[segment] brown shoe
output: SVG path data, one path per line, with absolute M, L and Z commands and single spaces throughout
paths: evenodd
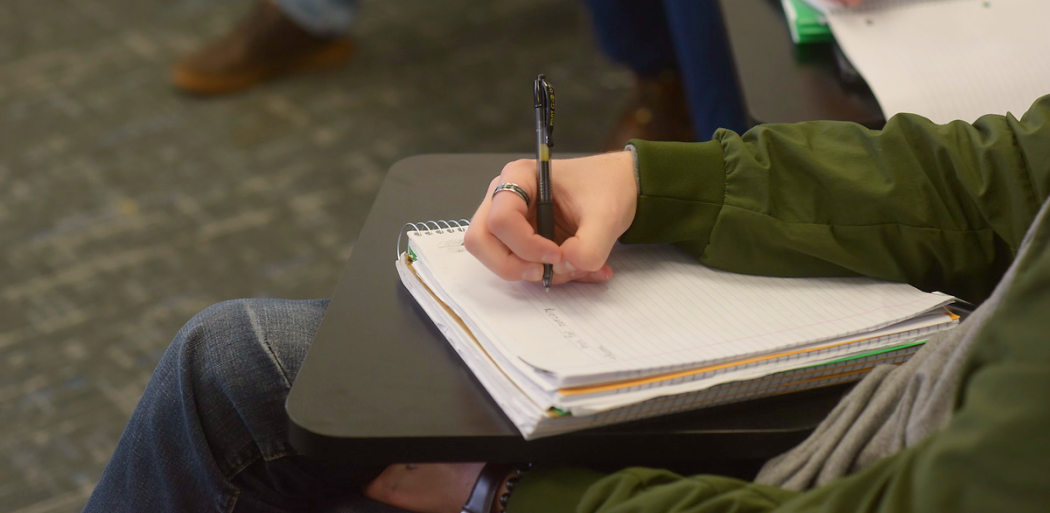
M 204 95 L 217 95 L 237 92 L 262 82 L 297 72 L 333 67 L 347 60 L 353 51 L 353 42 L 347 39 L 326 39 L 309 33 L 287 17 L 281 10 L 268 0 L 259 3 L 251 14 L 230 33 L 205 46 L 173 67 L 173 82 L 179 88 L 190 93 Z
M 627 106 L 601 148 L 601 151 L 621 151 L 631 138 L 656 141 L 694 141 L 693 134 L 688 107 L 680 79 L 675 73 L 668 72 L 655 79 L 638 79 L 632 96 Z

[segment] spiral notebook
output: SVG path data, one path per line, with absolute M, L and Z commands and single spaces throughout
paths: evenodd
M 673 246 L 617 245 L 608 261 L 616 271 L 615 278 L 604 284 L 568 283 L 546 292 L 538 284 L 500 280 L 464 250 L 463 241 L 467 220 L 409 223 L 398 239 L 396 264 L 402 283 L 526 439 L 856 380 L 878 364 L 904 362 L 931 333 L 956 326 L 959 318 L 944 308 L 955 299 L 943 294 L 922 292 L 910 286 L 864 278 L 779 278 L 741 275 L 707 268 Z

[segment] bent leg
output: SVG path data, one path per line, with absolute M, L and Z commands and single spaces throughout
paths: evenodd
M 361 469 L 335 469 L 312 463 L 297 455 L 288 442 L 285 400 L 329 301 L 325 300 L 300 301 L 259 299 L 227 301 L 210 307 L 193 318 L 179 331 L 158 365 L 119 442 L 114 455 L 88 503 L 85 512 L 152 511 L 296 511 L 345 493 L 370 476 Z
M 332 38 L 346 36 L 356 19 L 359 7 L 359 0 L 273 0 L 274 4 L 278 6 L 284 14 L 294 21 L 305 30 L 318 37 Z
M 708 140 L 717 128 L 726 128 L 743 133 L 748 127 L 741 100 L 721 12 L 716 0 L 664 0 L 664 6 L 671 31 L 677 60 L 689 103 L 693 122 L 694 133 L 698 140 Z
M 677 69 L 674 47 L 663 9 L 658 3 L 644 2 L 637 2 L 633 0 L 586 0 L 597 42 L 605 55 L 615 62 L 626 66 L 641 78 L 655 78 L 665 71 Z

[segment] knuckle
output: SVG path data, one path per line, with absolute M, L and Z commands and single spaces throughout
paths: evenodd
M 489 228 L 495 233 L 505 232 L 512 223 L 512 219 L 508 213 L 494 211 L 490 213 L 488 221 Z
M 508 281 L 515 281 L 521 279 L 520 273 L 514 268 L 515 266 L 505 263 L 492 270 L 495 274 L 502 279 Z
M 531 161 L 528 159 L 517 159 L 506 164 L 501 171 L 501 176 L 518 173 L 523 170 L 527 170 L 531 168 Z
M 584 271 L 591 272 L 596 271 L 601 268 L 605 261 L 604 257 L 594 250 L 584 249 L 577 253 L 577 268 Z
M 464 234 L 464 247 L 471 255 L 477 256 L 480 248 L 481 238 L 478 234 L 477 230 L 468 229 Z

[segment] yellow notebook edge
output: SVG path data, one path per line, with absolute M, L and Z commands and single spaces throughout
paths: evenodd
M 830 344 L 788 350 L 723 362 L 716 364 L 638 378 L 597 385 L 586 385 L 559 389 L 559 392 L 563 397 L 609 391 L 656 383 L 663 381 L 692 376 L 698 374 L 719 370 L 780 358 L 819 351 L 867 341 L 878 337 L 862 337 Z M 944 312 L 949 319 L 948 323 L 957 322 L 960 317 L 945 308 Z
M 766 376 L 747 380 L 719 384 L 705 389 L 657 396 L 638 403 L 616 407 L 584 417 L 593 417 L 602 425 L 650 417 L 698 408 L 710 407 L 728 403 L 803 391 L 859 380 L 880 363 L 874 363 L 855 369 L 848 368 L 859 364 L 846 361 L 831 367 L 819 364 L 810 368 L 789 369 Z M 746 390 L 722 396 L 716 401 L 687 402 L 685 407 L 670 407 L 646 411 L 640 415 L 632 415 L 627 419 L 603 422 L 599 420 L 603 413 L 614 413 L 678 398 L 703 395 L 703 393 L 736 387 L 745 382 L 751 382 L 760 386 L 767 380 L 779 379 L 778 374 L 801 372 L 794 381 L 779 383 L 765 388 Z M 430 297 L 467 336 L 479 353 L 497 369 L 506 381 L 514 386 L 522 397 L 534 404 L 511 376 L 507 374 L 469 329 L 460 316 L 438 297 L 420 276 L 413 264 L 413 259 L 407 251 L 400 256 L 400 260 L 411 273 L 414 279 Z M 640 379 L 623 381 L 612 384 L 570 388 L 561 390 L 580 390 L 588 388 L 623 387 L 640 381 L 673 379 L 679 375 L 688 375 L 713 369 L 745 364 L 755 360 L 760 360 L 783 355 L 777 354 L 751 358 Z M 844 342 L 782 353 L 791 354 L 821 349 L 866 340 L 862 338 Z M 573 415 L 556 408 L 550 408 L 545 415 L 548 419 L 567 418 Z M 828 375 L 807 377 L 802 376 L 819 372 L 826 372 L 833 369 L 850 369 Z M 905 357 L 891 355 L 875 361 L 880 362 L 891 359 L 905 360 L 910 354 Z M 945 312 L 954 320 L 958 320 L 959 316 L 949 311 Z M 903 361 L 887 362 L 897 364 Z

